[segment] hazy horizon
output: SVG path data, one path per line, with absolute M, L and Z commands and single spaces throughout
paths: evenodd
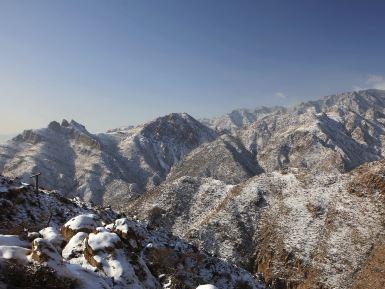
M 62 1 L 37 0 L 33 1 L 1 1 L 0 6 L 0 99 L 2 110 L 1 135 L 13 135 L 25 129 L 45 127 L 51 120 L 72 119 L 86 125 L 91 132 L 99 132 L 116 127 L 138 124 L 172 112 L 185 112 L 197 118 L 218 116 L 238 108 L 254 108 L 260 106 L 290 105 L 332 94 L 364 88 L 385 88 L 385 77 L 384 57 L 385 41 L 381 27 L 385 24 L 382 14 L 385 5 L 384 1 L 250 1 L 178 1 L 174 0 L 156 1 Z

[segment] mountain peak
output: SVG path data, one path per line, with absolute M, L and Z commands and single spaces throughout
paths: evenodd
M 82 132 L 89 134 L 89 133 L 84 125 L 83 125 L 72 119 L 70 122 L 70 125 L 71 127 L 76 129 Z
M 200 143 L 202 139 L 208 140 L 216 138 L 216 133 L 206 126 L 198 121 L 187 113 L 173 113 L 157 118 L 150 122 L 143 125 L 142 133 L 147 137 L 152 138 L 160 138 L 165 139 L 170 137 L 175 138 L 181 139 L 190 140 L 195 143 Z
M 52 121 L 49 123 L 47 128 L 54 131 L 58 132 L 61 131 L 62 128 L 73 129 L 79 132 L 84 133 L 88 135 L 90 135 L 85 126 L 79 123 L 74 120 L 72 120 L 69 122 L 65 119 L 63 119 L 60 125 L 59 122 L 55 121 Z
M 48 124 L 48 128 L 54 130 L 59 130 L 61 129 L 61 125 L 56 121 L 53 121 Z
M 61 123 L 61 126 L 66 127 L 68 127 L 70 125 L 68 121 L 65 119 L 63 119 Z
M 185 112 L 181 113 L 172 113 L 159 117 L 154 120 L 155 122 L 164 121 L 176 121 L 180 120 L 187 121 L 197 121 L 192 116 L 187 113 L 183 113 Z

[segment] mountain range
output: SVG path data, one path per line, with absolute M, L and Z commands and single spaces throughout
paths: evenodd
M 27 130 L 0 146 L 0 173 L 9 178 L 19 177 L 27 183 L 32 172 L 42 172 L 41 185 L 48 190 L 56 190 L 61 197 L 78 197 L 84 201 L 111 207 L 160 231 L 165 230 L 193 244 L 200 250 L 261 276 L 265 283 L 272 288 L 342 288 L 382 288 L 385 259 L 384 248 L 385 177 L 384 167 L 385 129 L 385 91 L 371 89 L 334 95 L 294 106 L 236 110 L 224 116 L 211 119 L 197 120 L 185 113 L 174 113 L 135 127 L 130 126 L 110 130 L 105 133 L 93 134 L 76 121 L 51 122 L 45 129 Z

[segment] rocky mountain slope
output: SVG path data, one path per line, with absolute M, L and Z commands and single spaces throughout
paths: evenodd
M 121 216 L 110 210 L 91 206 L 78 200 L 72 201 L 62 197 L 54 192 L 40 191 L 36 193 L 31 187 L 24 185 L 17 180 L 0 177 L 0 222 L 0 288 L 90 288 L 94 289 L 123 288 L 147 289 L 166 288 L 196 288 L 200 285 L 212 284 L 206 287 L 222 289 L 231 288 L 246 288 L 261 289 L 265 287 L 249 273 L 200 251 L 195 247 L 165 232 L 153 230 L 144 224 Z
M 35 130 L 28 130 L 19 135 L 5 145 L 0 146 L 0 172 L 11 177 L 21 176 L 24 181 L 29 181 L 29 176 L 36 171 L 42 172 L 41 184 L 46 187 L 58 189 L 68 196 L 78 196 L 85 200 L 101 204 L 110 204 L 116 199 L 129 199 L 147 189 L 157 185 L 164 180 L 172 165 L 179 161 L 189 152 L 200 145 L 216 138 L 216 133 L 186 114 L 172 114 L 134 128 L 130 128 L 114 130 L 104 134 L 90 134 L 85 127 L 73 121 L 69 123 L 65 120 L 60 124 L 52 121 L 47 128 Z
M 165 227 L 211 253 L 254 272 L 263 272 L 267 283 L 276 288 L 381 288 L 383 265 L 384 224 L 383 219 L 384 208 L 383 195 L 385 161 L 372 162 L 383 158 L 385 92 L 370 90 L 327 97 L 320 100 L 303 104 L 285 111 L 277 111 L 256 121 L 245 129 L 239 129 L 233 134 L 254 157 L 254 161 L 262 167 L 265 172 L 231 186 L 225 177 L 208 178 L 211 174 L 195 173 L 195 167 L 188 163 L 204 147 L 215 147 L 214 142 L 206 144 L 190 153 L 183 163 L 174 167 L 166 181 L 160 186 L 147 192 L 130 204 L 127 210 L 138 217 L 149 221 L 156 226 Z M 201 153 L 193 163 L 197 164 L 210 153 Z M 178 166 L 182 173 L 178 175 Z
M 384 228 L 385 162 L 381 161 L 365 165 L 345 174 L 339 174 L 324 172 L 317 175 L 306 174 L 297 169 L 290 169 L 284 172 L 275 172 L 258 175 L 236 186 L 226 185 L 222 182 L 208 178 L 198 178 L 186 177 L 167 183 L 145 194 L 130 205 L 127 210 L 141 219 L 149 220 L 151 225 L 169 229 L 176 234 L 191 241 L 199 247 L 225 260 L 243 267 L 255 273 L 262 272 L 267 283 L 276 288 L 382 288 L 363 285 L 367 281 L 378 284 L 383 281 L 382 274 L 372 276 L 370 272 L 383 272 L 383 245 L 385 241 Z
M 224 134 L 216 139 L 215 141 L 203 144 L 186 155 L 184 159 L 173 167 L 167 177 L 167 180 L 173 180 L 184 176 L 207 177 L 211 177 L 218 180 L 221 180 L 229 184 L 236 184 L 253 176 L 262 172 L 263 170 L 258 164 L 253 156 L 243 145 L 238 139 L 230 135 Z
M 226 132 L 233 133 L 248 126 L 257 120 L 262 118 L 265 116 L 278 111 L 283 111 L 287 110 L 283 107 L 261 107 L 253 110 L 247 109 L 240 109 L 234 110 L 228 114 L 210 119 L 202 119 L 201 122 L 206 125 L 219 132 Z
M 292 167 L 308 170 L 324 171 L 337 169 L 341 171 L 348 171 L 366 162 L 377 160 L 383 158 L 385 114 L 385 91 L 369 90 L 325 97 L 317 101 L 308 102 L 292 108 L 284 112 L 280 111 L 271 114 L 255 122 L 244 130 L 238 131 L 238 136 L 242 141 L 247 149 L 254 154 L 258 162 L 265 171 L 272 171 Z

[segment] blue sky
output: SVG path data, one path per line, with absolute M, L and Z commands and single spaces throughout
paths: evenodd
M 51 120 L 74 119 L 84 124 L 93 132 L 124 125 L 135 124 L 172 112 L 186 112 L 198 118 L 218 115 L 242 107 L 252 108 L 262 105 L 288 105 L 334 93 L 367 87 L 385 88 L 385 16 L 385 1 L 363 0 L 290 0 L 253 0 L 123 0 L 104 1 L 94 0 L 17 0 L 0 0 L 0 104 L 2 113 L 0 127 L 0 134 L 14 133 L 27 128 L 45 127 Z

